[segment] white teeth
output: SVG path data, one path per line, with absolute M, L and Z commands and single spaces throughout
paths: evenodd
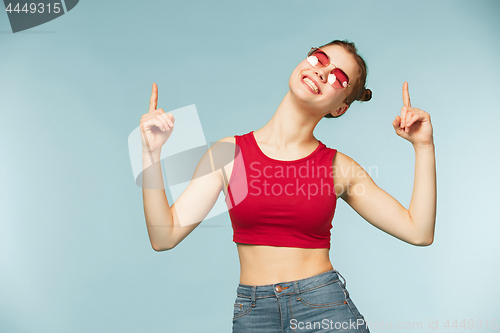
M 313 81 L 306 77 L 303 78 L 304 82 L 306 82 L 317 94 L 319 91 L 319 90 L 317 86 L 315 85 Z

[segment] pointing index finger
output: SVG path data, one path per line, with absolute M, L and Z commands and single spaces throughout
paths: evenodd
M 152 112 L 156 110 L 158 97 L 158 88 L 156 84 L 157 83 L 153 83 L 152 92 L 150 100 L 150 103 L 149 112 Z
M 409 107 L 411 107 L 410 96 L 409 98 L 408 82 L 404 82 L 403 87 L 403 100 L 404 106 Z

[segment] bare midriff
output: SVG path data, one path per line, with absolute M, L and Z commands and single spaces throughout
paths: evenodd
M 240 283 L 247 285 L 264 285 L 296 280 L 307 278 L 333 269 L 332 265 L 329 258 L 329 248 L 318 248 L 312 249 L 304 248 L 282 247 L 255 245 L 236 243 L 238 250 L 240 262 Z

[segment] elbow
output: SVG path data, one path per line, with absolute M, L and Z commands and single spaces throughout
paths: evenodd
M 161 252 L 171 250 L 176 246 L 179 242 L 174 239 L 170 236 L 166 237 L 160 237 L 156 236 L 158 237 L 150 237 L 150 243 L 153 250 L 157 252 Z
M 164 245 L 160 246 L 156 244 L 151 244 L 154 251 L 159 252 L 167 251 L 172 249 L 176 246 L 174 245 Z
M 418 246 L 424 247 L 425 246 L 429 246 L 433 243 L 434 237 L 433 235 L 430 236 L 422 237 L 418 239 L 417 239 L 413 242 L 412 243 L 413 245 Z

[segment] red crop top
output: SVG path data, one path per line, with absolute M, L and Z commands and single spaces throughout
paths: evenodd
M 335 210 L 337 197 L 334 190 L 333 173 L 333 158 L 337 150 L 328 148 L 319 140 L 319 146 L 309 155 L 303 158 L 290 161 L 276 160 L 265 155 L 259 147 L 252 132 L 242 135 L 235 135 L 236 144 L 235 157 L 228 187 L 228 194 L 225 199 L 233 228 L 233 241 L 239 243 L 285 247 L 312 248 L 330 248 L 330 231 Z

